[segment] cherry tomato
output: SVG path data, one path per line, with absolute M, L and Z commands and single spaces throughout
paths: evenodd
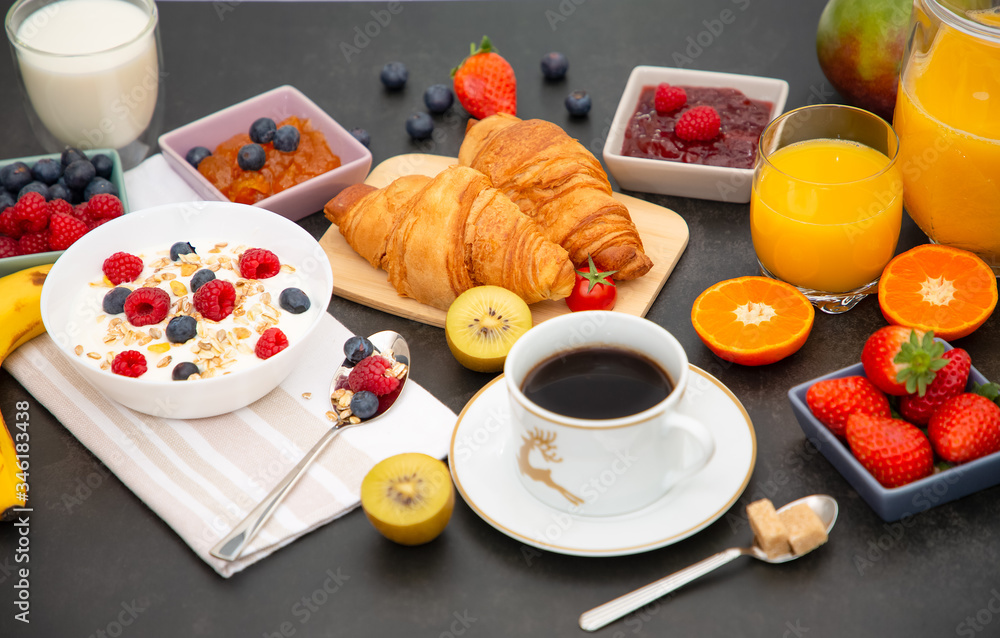
M 571 295 L 566 299 L 569 309 L 574 312 L 588 310 L 612 310 L 617 298 L 617 289 L 611 276 L 617 271 L 602 272 L 597 269 L 592 258 L 588 256 L 589 270 L 576 270 L 576 281 Z

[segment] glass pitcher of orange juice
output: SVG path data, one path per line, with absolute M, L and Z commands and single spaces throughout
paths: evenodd
M 1000 8 L 998 0 L 914 0 L 910 36 L 892 123 L 900 139 L 899 160 L 904 182 L 904 203 L 909 214 L 932 241 L 972 251 L 986 261 L 1000 275 Z

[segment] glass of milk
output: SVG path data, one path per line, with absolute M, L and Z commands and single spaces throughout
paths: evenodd
M 82 149 L 111 148 L 118 150 L 125 168 L 136 166 L 153 147 L 162 124 L 163 78 L 156 5 L 153 0 L 17 0 L 7 13 L 5 27 L 17 64 L 21 86 L 33 130 L 47 152 L 60 152 L 68 146 Z

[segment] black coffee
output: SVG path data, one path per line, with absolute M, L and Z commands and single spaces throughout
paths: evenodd
M 555 413 L 570 417 L 595 420 L 617 418 L 632 415 L 652 407 L 666 398 L 673 389 L 673 384 L 665 371 L 648 357 L 627 349 L 610 347 L 585 347 L 559 353 L 539 363 L 527 375 L 521 387 L 526 397 L 538 405 Z

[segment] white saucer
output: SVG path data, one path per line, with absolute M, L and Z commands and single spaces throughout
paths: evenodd
M 516 474 L 514 454 L 516 446 L 509 444 L 509 407 L 506 389 L 501 375 L 488 384 L 470 400 L 461 413 L 452 437 L 449 460 L 452 475 L 459 492 L 472 509 L 489 524 L 509 536 L 531 546 L 558 553 L 583 556 L 612 556 L 639 553 L 675 543 L 703 529 L 724 514 L 740 496 L 748 484 L 756 460 L 756 437 L 749 415 L 729 389 L 710 374 L 692 365 L 688 387 L 681 403 L 681 411 L 700 420 L 713 433 L 717 448 L 712 460 L 702 471 L 644 509 L 620 516 L 594 517 L 567 514 L 548 507 L 537 500 L 524 488 Z

